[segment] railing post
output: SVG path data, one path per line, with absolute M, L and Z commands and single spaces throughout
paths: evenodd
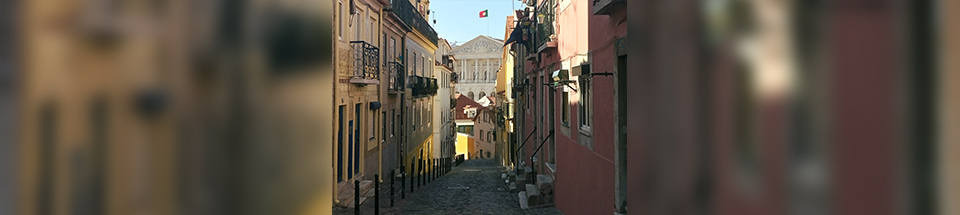
M 393 207 L 394 205 L 394 191 L 395 193 L 394 186 L 394 181 L 396 177 L 395 170 L 391 170 L 391 172 L 390 177 L 391 175 L 390 184 L 390 207 Z
M 379 214 L 379 207 L 380 209 L 379 200 L 380 190 L 379 175 L 375 173 L 374 178 L 375 189 L 374 198 L 375 210 L 375 214 Z
M 355 209 L 355 214 L 358 215 L 360 214 L 360 196 L 362 195 L 360 192 L 360 182 L 359 180 L 355 180 L 355 192 L 354 190 L 355 199 L 354 203 Z
M 401 166 L 401 187 L 401 199 L 405 199 L 405 191 L 406 183 L 405 179 L 406 177 L 405 166 Z

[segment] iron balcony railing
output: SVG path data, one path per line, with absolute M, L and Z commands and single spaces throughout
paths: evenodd
M 403 64 L 399 62 L 389 62 L 387 65 L 390 73 L 389 88 L 390 91 L 403 91 L 405 86 L 405 72 L 404 74 L 405 69 Z
M 407 0 L 391 0 L 392 8 L 393 12 L 407 25 L 414 29 L 429 40 L 432 44 L 436 45 L 438 40 L 437 34 L 435 31 L 413 5 Z
M 379 73 L 380 69 L 379 64 L 379 48 L 371 44 L 364 41 L 351 41 L 354 53 L 354 69 L 353 78 L 364 79 L 373 79 L 371 80 L 379 79 Z
M 433 78 L 429 78 L 418 76 L 411 76 L 411 81 L 412 79 L 411 86 L 412 92 L 414 97 L 420 97 L 430 95 L 436 95 L 438 88 L 437 81 Z
M 554 27 L 554 21 L 556 6 L 555 0 L 544 0 L 542 4 L 537 8 L 537 46 L 542 47 L 545 43 L 550 41 L 550 37 L 555 34 Z

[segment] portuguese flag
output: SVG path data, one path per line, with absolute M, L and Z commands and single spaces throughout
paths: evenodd
M 481 11 L 479 14 L 479 17 L 482 18 L 488 17 L 489 16 L 488 11 L 489 10 L 483 10 L 485 11 Z

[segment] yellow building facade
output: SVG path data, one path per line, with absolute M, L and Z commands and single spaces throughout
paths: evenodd
M 343 206 L 350 205 L 354 194 L 354 181 L 363 181 L 364 188 L 370 187 L 375 183 L 380 183 L 382 179 L 374 182 L 374 176 L 382 173 L 382 144 L 385 140 L 383 127 L 385 114 L 383 110 L 381 100 L 387 100 L 381 89 L 384 82 L 389 81 L 389 75 L 383 71 L 382 52 L 384 43 L 381 31 L 383 25 L 381 21 L 383 5 L 379 1 L 335 0 L 334 31 L 334 70 L 336 74 L 336 81 L 333 86 L 335 94 L 333 102 L 333 130 L 334 136 L 333 153 L 335 160 L 334 193 L 337 197 L 335 202 Z

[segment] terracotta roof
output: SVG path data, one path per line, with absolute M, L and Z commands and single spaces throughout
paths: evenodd
M 468 119 L 472 120 L 474 118 L 468 117 L 466 113 L 464 113 L 464 109 L 468 108 L 469 107 L 474 107 L 478 108 L 478 113 L 480 108 L 483 108 L 480 104 L 475 101 L 474 101 L 466 96 L 461 95 L 456 95 L 456 102 L 455 119 L 459 120 L 462 119 Z

